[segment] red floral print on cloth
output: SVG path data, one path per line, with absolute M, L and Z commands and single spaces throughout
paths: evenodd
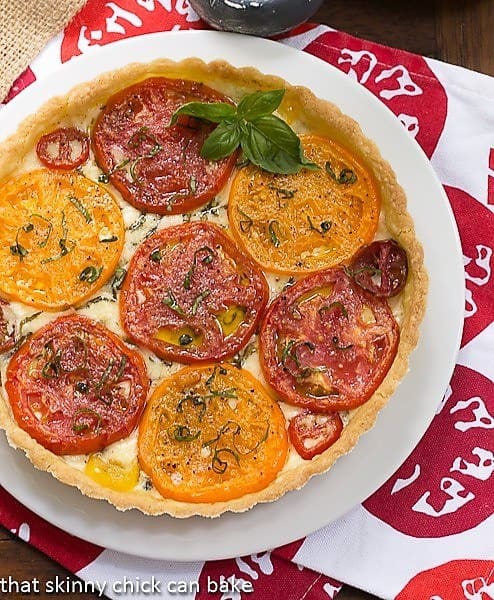
M 494 513 L 494 390 L 490 381 L 479 373 L 462 366 L 457 366 L 440 410 L 418 446 L 394 475 L 374 494 L 364 503 L 364 507 L 374 515 L 399 531 L 414 537 L 442 537 L 466 531 L 475 527 Z
M 37 80 L 32 70 L 28 67 L 14 82 L 9 92 L 2 103 L 6 104 L 32 83 Z
M 304 540 L 301 540 L 279 548 L 272 552 L 264 552 L 246 557 L 204 563 L 199 582 L 200 591 L 196 596 L 196 600 L 219 600 L 227 598 L 251 597 L 250 593 L 233 595 L 225 594 L 227 587 L 231 590 L 237 585 L 237 590 L 248 584 L 252 586 L 253 593 L 252 597 L 258 600 L 272 600 L 274 591 L 276 591 L 276 598 L 282 598 L 286 600 L 298 600 L 302 598 L 313 600 L 327 600 L 335 598 L 342 586 L 339 582 L 321 574 L 297 565 L 291 561 Z M 208 581 L 223 582 L 224 591 L 219 590 L 213 593 L 208 593 Z
M 22 505 L 0 487 L 0 523 L 9 529 L 21 539 L 33 545 L 71 571 L 76 572 L 94 560 L 103 552 L 103 548 L 77 538 L 66 533 L 45 521 Z
M 494 245 L 494 215 L 489 209 L 462 190 L 445 186 L 446 190 L 458 224 L 463 252 L 466 283 L 466 295 L 465 318 L 462 345 L 466 344 L 487 327 L 493 321 L 494 293 L 494 276 L 492 272 L 494 263 L 493 253 Z
M 395 600 L 494 600 L 494 561 L 482 560 L 455 560 L 417 574 L 398 595 Z
M 149 33 L 180 29 L 205 29 L 205 25 L 191 8 L 186 0 L 117 0 L 104 3 L 100 0 L 89 0 L 82 10 L 78 13 L 65 30 L 61 50 L 61 58 L 64 63 L 74 56 L 84 53 L 94 46 L 100 46 L 126 38 Z
M 429 158 L 432 156 L 444 127 L 447 111 L 447 96 L 443 87 L 431 70 L 423 57 L 358 39 L 342 33 L 330 31 L 322 34 L 305 48 L 306 51 L 325 60 L 346 73 L 355 80 L 364 85 L 398 117 L 405 127 L 421 146 Z

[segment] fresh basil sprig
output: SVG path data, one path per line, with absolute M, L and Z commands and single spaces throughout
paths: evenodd
M 320 168 L 305 158 L 299 137 L 285 121 L 272 114 L 279 106 L 285 93 L 284 89 L 264 92 L 255 92 L 244 96 L 236 107 L 225 103 L 211 103 L 191 102 L 180 107 L 173 115 L 170 125 L 175 125 L 180 115 L 186 115 L 219 124 L 206 139 L 201 150 L 201 157 L 217 162 L 230 155 L 240 146 L 249 161 L 267 171 L 280 174 L 296 173 L 303 168 L 314 170 Z

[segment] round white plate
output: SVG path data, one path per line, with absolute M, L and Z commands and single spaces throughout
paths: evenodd
M 70 533 L 105 547 L 143 557 L 176 560 L 216 559 L 252 553 L 287 543 L 310 533 L 336 519 L 374 492 L 405 460 L 427 428 L 449 382 L 460 341 L 464 305 L 462 257 L 457 230 L 447 198 L 426 157 L 395 117 L 366 90 L 332 67 L 310 55 L 271 41 L 216 32 L 174 32 L 147 35 L 111 44 L 69 62 L 48 78 L 35 83 L 0 112 L 2 137 L 14 132 L 19 122 L 52 96 L 65 93 L 75 85 L 130 62 L 145 62 L 161 57 L 176 59 L 197 55 L 207 61 L 224 57 L 235 66 L 253 65 L 264 72 L 281 76 L 290 82 L 310 87 L 317 96 L 330 100 L 359 122 L 365 134 L 377 143 L 383 156 L 390 162 L 407 194 L 409 211 L 414 219 L 418 237 L 423 243 L 430 284 L 427 312 L 422 326 L 419 346 L 411 357 L 410 370 L 384 410 L 380 413 L 375 427 L 363 436 L 350 454 L 342 458 L 328 473 L 314 478 L 301 490 L 289 493 L 275 503 L 259 505 L 244 514 L 226 514 L 216 519 L 193 518 L 181 520 L 165 516 L 148 517 L 135 510 L 121 513 L 105 502 L 87 498 L 71 487 L 61 484 L 46 473 L 35 470 L 22 453 L 11 450 L 3 437 L 0 443 L 0 481 L 9 492 L 40 516 Z

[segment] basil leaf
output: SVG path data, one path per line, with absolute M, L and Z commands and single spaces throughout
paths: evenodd
M 247 120 L 252 120 L 262 116 L 270 115 L 273 112 L 279 107 L 285 93 L 284 89 L 283 89 L 264 92 L 256 92 L 243 97 L 237 107 L 237 114 L 239 118 L 243 118 Z
M 272 173 L 291 174 L 296 173 L 305 166 L 298 156 L 299 152 L 298 147 L 295 157 L 279 144 L 276 138 L 272 139 L 252 123 L 247 123 L 248 135 L 241 138 L 241 147 L 248 159 L 254 164 Z
M 299 137 L 296 134 L 285 121 L 273 115 L 266 115 L 252 121 L 252 125 L 262 132 L 267 138 L 271 140 L 273 144 L 281 148 L 294 158 L 298 159 L 299 163 L 306 168 L 315 170 L 320 168 L 317 165 L 306 160 L 303 151 Z
M 240 129 L 237 122 L 233 121 L 222 121 L 212 132 L 205 141 L 201 149 L 200 155 L 208 160 L 217 161 L 222 159 L 230 155 L 236 150 L 240 143 L 241 136 Z
M 183 114 L 201 119 L 204 119 L 215 123 L 219 123 L 226 119 L 230 119 L 235 117 L 236 111 L 235 106 L 224 103 L 210 103 L 192 102 L 184 105 L 177 109 L 173 115 L 169 126 L 175 125 L 178 119 L 179 115 Z

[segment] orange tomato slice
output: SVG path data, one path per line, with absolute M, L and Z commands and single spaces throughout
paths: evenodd
M 293 175 L 274 175 L 251 165 L 241 169 L 232 183 L 229 200 L 228 215 L 233 234 L 242 246 L 263 269 L 279 273 L 306 273 L 334 266 L 350 259 L 360 247 L 373 239 L 378 225 L 380 206 L 380 196 L 377 184 L 369 169 L 354 155 L 328 138 L 312 135 L 301 136 L 306 158 L 320 166 L 319 170 L 303 170 Z
M 4 182 L 0 187 L 0 294 L 43 310 L 54 311 L 63 310 L 89 297 L 106 282 L 114 270 L 123 248 L 125 231 L 120 209 L 116 201 L 103 187 L 76 173 L 55 172 L 41 169 L 28 172 Z
M 150 398 L 139 428 L 139 459 L 142 469 L 150 476 L 155 487 L 164 497 L 186 502 L 214 502 L 225 501 L 264 489 L 274 479 L 285 463 L 288 447 L 284 416 L 278 405 L 250 374 L 226 364 L 185 368 L 163 381 Z

